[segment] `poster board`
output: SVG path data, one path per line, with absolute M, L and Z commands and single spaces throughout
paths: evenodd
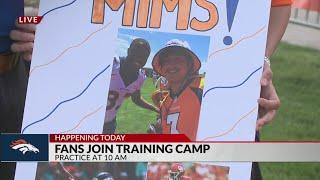
M 199 57 L 202 65 L 198 73 L 204 76 L 204 82 L 199 120 L 194 141 L 253 141 L 255 136 L 255 126 L 258 106 L 257 102 L 260 92 L 260 82 L 267 35 L 270 4 L 270 0 L 253 1 L 247 0 L 228 0 L 222 1 L 212 0 L 180 1 L 152 0 L 123 1 L 99 0 L 85 1 L 75 0 L 68 2 L 57 0 L 41 0 L 39 14 L 43 16 L 42 21 L 37 28 L 34 50 L 31 67 L 22 129 L 22 133 L 30 134 L 51 133 L 101 133 L 103 129 L 107 105 L 108 93 L 111 77 L 114 67 L 114 57 L 126 56 L 126 50 L 134 39 L 143 38 L 149 41 L 151 49 L 150 55 L 145 67 L 152 68 L 152 57 L 171 40 L 179 40 L 187 45 L 189 49 Z M 250 177 L 251 163 L 218 163 L 218 165 L 229 167 L 229 178 L 233 179 L 237 177 Z M 18 163 L 16 174 L 16 179 L 26 178 L 35 179 L 36 163 Z M 124 133 L 137 133 L 126 129 L 125 125 L 118 125 L 124 129 L 115 130 Z M 138 126 L 147 127 L 149 123 L 144 123 Z M 131 119 L 130 123 L 140 123 Z

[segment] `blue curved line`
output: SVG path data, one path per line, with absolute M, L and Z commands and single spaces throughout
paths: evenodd
M 94 81 L 96 79 L 110 67 L 110 65 L 109 65 L 105 68 L 94 77 L 81 93 L 74 97 L 63 101 L 59 103 L 58 102 L 58 106 L 57 104 L 54 109 L 44 117 L 43 118 L 32 123 L 28 125 L 24 128 L 23 127 L 22 134 L 23 134 L 26 129 L 31 126 L 35 124 L 45 120 L 46 119 L 51 115 L 57 110 L 59 106 L 70 101 L 74 100 L 78 98 L 83 94 L 85 93 L 85 92 L 91 85 Z
M 48 11 L 41 16 L 43 17 L 47 15 L 47 14 L 51 13 L 51 12 L 64 7 L 69 6 L 76 2 L 78 0 L 73 0 L 73 1 L 67 4 L 54 8 Z
M 203 97 L 205 97 L 207 93 L 215 89 L 227 89 L 236 88 L 241 86 L 249 80 L 252 75 L 253 75 L 261 69 L 262 69 L 262 66 L 260 67 L 253 72 L 241 83 L 237 85 L 231 86 L 219 86 L 211 88 L 204 93 Z

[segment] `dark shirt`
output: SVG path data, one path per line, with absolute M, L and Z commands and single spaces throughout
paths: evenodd
M 0 124 L 1 133 L 21 133 L 21 127 L 23 115 L 25 99 L 26 92 L 27 86 L 27 79 L 26 68 L 23 60 L 20 60 L 15 68 L 11 71 L 4 74 L 0 74 L 0 118 L 1 126 Z M 7 180 L 14 179 L 15 163 L 1 163 L 0 168 L 0 172 L 1 176 Z
M 1 133 L 16 133 L 20 132 L 26 88 L 27 82 L 27 78 L 25 68 L 23 62 L 19 62 L 15 68 L 11 72 L 4 74 L 0 74 L 0 120 L 1 124 L 0 125 Z M 9 37 L 9 34 L 12 29 L 14 29 L 16 18 L 24 14 L 24 0 L 0 0 L 0 53 L 7 52 L 9 51 L 12 42 Z M 2 178 L 9 180 L 14 179 L 15 163 L 1 163 L 0 168 L 0 173 Z
M 0 113 L 1 125 L 0 129 L 1 129 L 0 133 L 20 133 L 23 114 L 24 108 L 25 97 L 27 85 L 27 76 L 25 64 L 22 60 L 19 60 L 17 66 L 8 73 L 0 74 Z
M 12 42 L 9 37 L 9 33 L 13 28 L 14 30 L 15 22 L 18 16 L 23 16 L 24 12 L 24 1 L 22 0 L 0 0 L 0 53 L 3 52 L 8 51 Z

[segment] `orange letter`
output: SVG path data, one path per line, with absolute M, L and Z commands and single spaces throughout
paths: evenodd
M 92 23 L 102 24 L 104 20 L 104 16 L 105 4 L 104 0 L 94 0 L 93 2 L 92 19 Z
M 190 0 L 182 0 L 181 3 L 179 3 L 178 17 L 177 22 L 177 30 L 184 30 L 188 29 L 188 26 L 190 17 L 191 5 L 192 1 Z
M 153 0 L 151 12 L 150 28 L 160 28 L 161 24 L 161 20 L 162 14 L 163 5 L 165 6 L 167 11 L 172 13 L 178 4 L 177 27 L 178 30 L 187 29 L 189 21 L 191 5 L 191 0 Z
M 145 28 L 147 27 L 147 23 L 149 12 L 149 6 L 150 0 L 140 0 L 139 3 L 138 10 L 137 23 L 137 27 L 141 28 Z
M 217 25 L 219 16 L 218 13 L 218 11 L 215 5 L 212 3 L 205 0 L 196 0 L 196 3 L 201 7 L 205 9 L 209 12 L 209 19 L 206 21 L 199 21 L 197 18 L 193 18 L 191 21 L 191 28 L 198 31 L 206 31 L 211 29 L 215 26 Z
M 132 26 L 133 22 L 135 6 L 135 0 L 94 0 L 92 15 L 92 23 L 97 23 L 102 24 L 104 19 L 105 9 L 105 3 L 109 6 L 112 11 L 118 11 L 123 4 L 124 4 L 123 22 L 123 25 L 128 26 Z

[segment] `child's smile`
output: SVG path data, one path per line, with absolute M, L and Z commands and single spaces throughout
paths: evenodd
M 188 64 L 187 59 L 183 56 L 177 56 L 174 55 L 166 57 L 162 66 L 163 72 L 165 73 L 164 75 L 167 80 L 173 82 L 179 82 L 183 81 L 186 77 L 188 73 Z

